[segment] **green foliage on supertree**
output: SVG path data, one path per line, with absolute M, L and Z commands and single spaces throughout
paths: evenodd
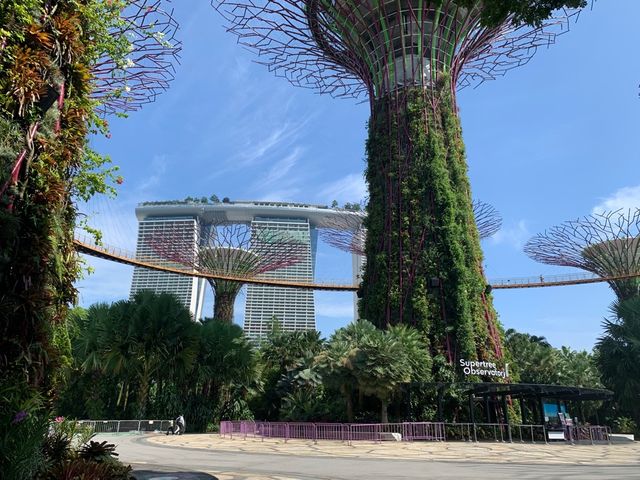
M 416 326 L 427 336 L 433 355 L 443 354 L 450 361 L 460 358 L 488 360 L 496 357 L 496 335 L 491 335 L 491 323 L 498 329 L 490 297 L 486 291 L 486 281 L 481 269 L 482 257 L 477 229 L 475 225 L 464 149 L 459 120 L 456 114 L 447 80 L 443 78 L 443 83 L 436 94 L 428 94 L 421 89 L 407 89 L 400 95 L 383 97 L 375 102 L 369 128 L 366 177 L 370 195 L 365 223 L 368 233 L 366 244 L 367 261 L 362 287 L 361 316 L 382 328 L 398 323 Z
M 517 25 L 524 24 L 536 26 L 541 25 L 543 21 L 549 18 L 554 10 L 565 8 L 584 8 L 587 4 L 587 0 L 481 0 L 457 0 L 461 6 L 472 7 L 482 3 L 482 20 L 485 25 L 490 26 L 494 26 L 498 25 L 511 15 L 513 23 Z
M 107 84 L 117 78 L 122 82 L 126 80 L 127 56 L 138 47 L 128 35 L 138 24 L 127 23 L 123 15 L 131 2 L 124 0 L 103 1 L 99 0 L 7 0 L 0 3 L 0 350 L 0 383 L 23 384 L 22 394 L 43 398 L 42 410 L 46 412 L 63 378 L 56 371 L 70 363 L 69 342 L 63 326 L 68 307 L 75 299 L 76 293 L 73 283 L 82 271 L 73 244 L 74 227 L 84 225 L 77 217 L 75 200 L 87 200 L 96 194 L 114 194 L 115 167 L 110 166 L 110 159 L 88 148 L 88 134 L 108 134 L 108 123 L 98 114 L 106 104 L 122 98 L 124 90 L 104 86 L 95 97 L 100 81 L 95 69 L 100 65 L 104 66 L 103 74 L 110 74 Z M 156 31 L 154 25 L 140 25 L 141 38 L 152 38 Z
M 80 269 L 72 243 L 76 216 L 72 195 L 77 194 L 85 198 L 104 189 L 110 169 L 99 172 L 106 164 L 94 154 L 88 154 L 86 136 L 95 124 L 102 124 L 95 112 L 95 103 L 90 97 L 92 77 L 91 66 L 103 55 L 117 54 L 129 44 L 126 38 L 114 38 L 108 30 L 120 21 L 118 5 L 109 6 L 107 2 L 46 2 L 42 0 L 8 0 L 0 5 L 0 226 L 0 352 L 0 384 L 23 385 L 18 391 L 26 396 L 19 403 L 33 406 L 25 410 L 29 417 L 46 416 L 48 401 L 61 379 L 55 370 L 68 362 L 68 341 L 58 327 L 64 319 L 68 305 L 76 298 L 73 283 Z M 10 444 L 12 435 L 21 434 L 2 422 L 0 451 Z M 14 458 L 15 465 L 38 456 L 24 447 L 24 459 Z M 29 401 L 40 398 L 41 402 Z

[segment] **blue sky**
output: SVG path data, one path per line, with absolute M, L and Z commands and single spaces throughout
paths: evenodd
M 134 250 L 136 234 L 135 205 L 142 201 L 216 195 L 237 200 L 272 200 L 320 203 L 360 201 L 366 194 L 363 175 L 368 102 L 332 98 L 291 86 L 254 62 L 254 55 L 237 45 L 207 1 L 183 0 L 174 4 L 183 43 L 182 58 L 170 90 L 127 119 L 111 119 L 112 139 L 94 138 L 95 149 L 110 155 L 125 179 L 116 200 L 95 199 L 86 210 L 97 213 L 90 222 L 104 230 L 105 242 Z M 503 229 L 494 237 L 483 242 L 488 279 L 571 272 L 567 269 L 538 264 L 522 254 L 522 246 L 531 236 L 561 222 L 586 215 L 599 208 L 640 207 L 640 103 L 639 94 L 640 63 L 636 48 L 640 41 L 640 1 L 616 0 L 616 9 L 602 1 L 580 15 L 578 22 L 549 49 L 541 49 L 530 63 L 497 80 L 459 93 L 459 103 L 474 198 L 490 203 L 503 215 Z M 615 296 L 605 284 L 553 288 L 494 291 L 494 301 L 504 327 L 546 336 L 552 344 L 590 350 L 601 331 L 601 322 Z M 82 307 L 98 301 L 114 301 L 129 296 L 132 268 L 96 259 L 87 259 L 95 272 L 77 283 Z M 326 336 L 352 319 L 352 294 L 343 293 L 316 293 L 318 329 Z M 317 260 L 318 279 L 350 279 L 351 258 L 321 243 Z M 236 306 L 236 321 L 242 322 L 244 296 Z M 204 312 L 212 312 L 210 293 Z

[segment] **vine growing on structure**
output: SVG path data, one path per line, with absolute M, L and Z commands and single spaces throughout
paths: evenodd
M 0 372 L 0 389 L 4 398 L 0 409 L 0 425 L 3 429 L 12 424 L 17 406 L 31 405 L 33 410 L 25 412 L 26 416 L 47 413 L 36 400 L 53 396 L 56 366 L 62 361 L 54 335 L 55 325 L 63 321 L 76 293 L 73 284 L 79 273 L 79 266 L 73 243 L 73 234 L 77 218 L 74 197 L 85 200 L 95 194 L 112 192 L 115 168 L 109 166 L 109 159 L 88 148 L 88 133 L 107 132 L 108 125 L 98 114 L 104 107 L 128 97 L 121 87 L 97 89 L 105 75 L 127 83 L 126 60 L 137 47 L 127 34 L 136 23 L 126 20 L 127 7 L 144 0 L 7 0 L 0 3 Z M 3 431 L 0 437 L 0 471 L 8 464 L 22 465 L 26 458 L 36 457 L 37 442 L 26 438 L 14 443 Z M 137 20 L 153 14 L 158 2 L 146 10 L 133 10 Z M 101 73 L 97 68 L 106 58 L 120 66 Z M 25 467 L 21 472 L 22 478 L 32 478 L 34 472 Z M 154 28 L 143 27 L 144 35 L 154 35 Z M 31 430 L 34 435 L 42 434 L 41 430 Z
M 361 316 L 382 327 L 397 323 L 408 323 L 419 327 L 429 339 L 433 353 L 445 356 L 449 363 L 460 357 L 490 359 L 499 356 L 499 331 L 496 346 L 490 329 L 497 328 L 495 315 L 486 291 L 486 283 L 480 267 L 482 258 L 467 176 L 467 169 L 459 122 L 446 87 L 435 100 L 421 89 L 412 89 L 401 95 L 388 96 L 376 101 L 369 127 L 367 150 L 368 167 L 366 174 L 370 195 L 365 222 L 368 231 L 366 247 L 367 258 L 366 271 L 362 287 Z

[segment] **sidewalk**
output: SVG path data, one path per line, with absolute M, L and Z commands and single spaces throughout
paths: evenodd
M 302 456 L 407 459 L 435 461 L 479 462 L 483 463 L 522 464 L 602 465 L 640 465 L 640 442 L 611 445 L 586 445 L 499 443 L 429 442 L 385 442 L 376 444 L 368 442 L 354 442 L 350 445 L 334 441 L 320 441 L 316 444 L 303 440 L 262 439 L 236 437 L 232 439 L 221 437 L 217 434 L 189 434 L 182 436 L 154 436 L 146 438 L 148 442 L 167 446 L 223 451 L 296 455 Z

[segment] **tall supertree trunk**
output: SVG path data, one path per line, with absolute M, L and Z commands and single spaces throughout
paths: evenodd
M 361 316 L 382 328 L 401 323 L 417 326 L 428 337 L 433 353 L 443 353 L 451 364 L 460 358 L 495 359 L 497 350 L 491 334 L 495 317 L 481 268 L 482 256 L 477 228 L 474 220 L 464 147 L 462 142 L 460 124 L 451 96 L 451 87 L 445 83 L 438 90 L 415 88 L 401 90 L 373 101 L 367 146 L 368 164 L 366 174 L 370 195 L 365 223 L 368 231 L 366 246 L 367 261 L 362 286 Z
M 210 283 L 214 291 L 214 319 L 229 323 L 233 323 L 234 309 L 235 300 L 242 287 L 242 284 L 238 282 L 221 280 L 210 280 Z
M 75 209 L 71 199 L 74 175 L 80 168 L 87 130 L 87 118 L 91 111 L 87 83 L 90 73 L 88 59 L 83 56 L 83 17 L 72 2 L 33 2 L 18 21 L 11 11 L 1 10 L 0 24 L 8 28 L 8 37 L 0 38 L 0 103 L 3 107 L 0 113 L 0 398 L 0 471 L 9 479 L 33 478 L 41 455 L 40 442 L 46 431 L 44 427 L 55 391 L 56 370 L 61 358 L 53 333 L 56 325 L 65 319 L 68 304 L 75 299 L 74 281 L 79 270 L 73 243 Z M 13 417 L 19 411 L 24 417 Z
M 16 370 L 28 385 L 47 393 L 49 379 L 48 368 L 55 364 L 56 355 L 51 343 L 51 324 L 63 320 L 68 304 L 76 297 L 73 282 L 78 272 L 77 260 L 73 245 L 75 210 L 71 198 L 72 180 L 81 163 L 87 129 L 86 121 L 91 108 L 85 79 L 90 78 L 89 67 L 80 55 L 82 39 L 82 20 L 72 6 L 59 4 L 40 23 L 34 22 L 22 41 L 14 39 L 6 47 L 0 79 L 14 95 L 3 95 L 3 100 L 8 106 L 0 116 L 0 132 L 4 146 L 0 179 L 0 349 L 0 368 L 5 371 Z M 64 32 L 55 26 L 64 25 Z

